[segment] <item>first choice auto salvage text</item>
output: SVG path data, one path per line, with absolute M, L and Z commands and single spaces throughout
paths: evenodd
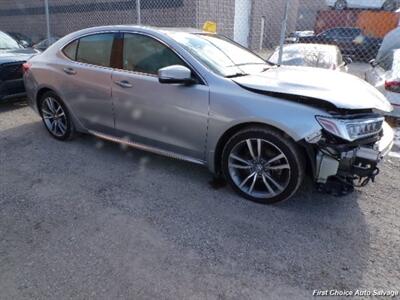
M 342 296 L 347 297 L 360 296 L 389 297 L 395 297 L 399 295 L 399 291 L 397 290 L 384 290 L 380 289 L 368 290 L 340 290 L 332 289 L 330 290 L 313 290 L 313 296 Z

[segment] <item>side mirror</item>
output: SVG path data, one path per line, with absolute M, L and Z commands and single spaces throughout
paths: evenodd
M 190 69 L 184 66 L 178 65 L 173 65 L 158 70 L 158 72 L 159 82 L 163 84 L 195 84 L 195 80 L 191 77 L 192 73 Z
M 345 64 L 345 65 L 349 65 L 349 64 L 353 63 L 353 59 L 352 58 L 348 56 L 344 56 L 343 59 L 343 60 Z
M 372 59 L 369 63 L 372 67 L 376 67 L 378 64 L 376 60 L 374 59 Z

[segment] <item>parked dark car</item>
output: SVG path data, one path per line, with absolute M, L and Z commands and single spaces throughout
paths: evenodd
M 289 44 L 290 43 L 296 43 L 298 42 L 300 37 L 313 36 L 315 35 L 315 32 L 310 30 L 308 31 L 297 31 L 291 32 L 285 40 L 285 43 Z
M 35 54 L 39 52 L 30 48 L 25 48 L 15 40 L 5 33 L 0 31 L 0 102 L 13 98 L 23 97 L 25 94 L 25 89 L 23 81 L 23 72 L 22 67 L 23 63 Z
M 34 44 L 33 40 L 31 38 L 24 34 L 17 32 L 7 32 L 8 36 L 9 35 L 20 43 L 22 46 L 27 47 L 32 47 Z
M 42 40 L 33 46 L 33 48 L 42 52 L 46 50 L 47 48 L 60 39 L 60 37 L 56 36 L 51 36 L 50 39 L 46 38 L 47 39 Z
M 325 31 L 316 35 L 299 37 L 298 42 L 301 43 L 308 43 L 329 44 L 338 46 L 343 54 L 358 60 L 368 61 L 376 57 L 378 51 L 382 43 L 382 39 L 368 36 L 363 33 L 361 29 L 350 27 L 337 27 Z

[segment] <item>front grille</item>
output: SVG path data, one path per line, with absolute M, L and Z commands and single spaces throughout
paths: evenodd
M 0 65 L 0 81 L 5 81 L 12 80 L 21 79 L 23 75 L 22 64 L 25 62 L 15 62 L 11 63 L 5 63 Z

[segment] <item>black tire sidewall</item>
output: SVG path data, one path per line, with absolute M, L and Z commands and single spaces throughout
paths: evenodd
M 254 202 L 264 204 L 271 204 L 283 201 L 289 199 L 298 189 L 304 177 L 304 162 L 297 148 L 297 145 L 281 135 L 277 132 L 267 129 L 249 129 L 244 131 L 241 131 L 233 136 L 227 143 L 224 148 L 222 158 L 222 172 L 225 178 L 234 190 L 243 197 Z M 229 160 L 229 155 L 234 146 L 235 146 L 240 142 L 247 139 L 256 139 L 259 138 L 269 141 L 279 148 L 286 156 L 291 169 L 291 173 L 289 183 L 284 192 L 271 198 L 255 198 L 245 193 L 235 184 L 230 175 L 228 166 Z
M 61 141 L 64 141 L 68 139 L 72 136 L 73 130 L 73 126 L 68 109 L 67 108 L 61 99 L 56 93 L 50 91 L 48 92 L 47 92 L 40 98 L 38 107 L 41 118 L 44 125 L 49 134 L 54 138 Z M 66 132 L 65 134 L 61 136 L 57 136 L 52 133 L 47 127 L 42 113 L 42 105 L 44 100 L 49 97 L 51 97 L 57 100 L 57 101 L 61 106 L 66 116 L 66 123 L 67 127 Z

